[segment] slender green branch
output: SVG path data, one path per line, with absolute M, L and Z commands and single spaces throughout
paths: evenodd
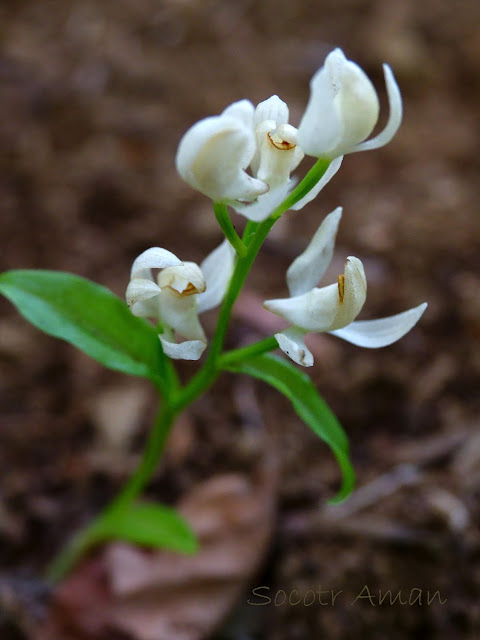
M 242 240 L 238 235 L 231 221 L 226 205 L 222 203 L 214 203 L 214 210 L 216 218 L 225 236 L 236 251 L 238 256 L 241 257 L 246 256 L 247 248 Z
M 76 563 L 94 544 L 94 529 L 93 523 L 72 537 L 61 551 L 55 557 L 47 569 L 46 576 L 47 580 L 52 583 L 57 582 L 67 575 L 69 571 L 73 568 Z
M 177 413 L 172 407 L 170 403 L 164 402 L 158 414 L 150 434 L 139 466 L 120 493 L 106 510 L 110 511 L 119 508 L 136 497 L 142 490 L 153 476 L 157 467 L 160 458 L 164 450 L 165 444 Z
M 259 225 L 259 223 L 251 220 L 248 220 L 243 233 L 242 238 L 243 241 L 248 248 L 248 246 L 251 240 Z
M 181 386 L 180 380 L 177 371 L 170 358 L 166 357 L 167 362 L 165 368 L 166 382 L 166 386 L 167 390 L 164 396 L 169 398 L 173 396 L 180 390 Z
M 228 365 L 243 361 L 249 358 L 277 349 L 278 345 L 276 338 L 272 336 L 242 348 L 234 349 L 223 353 L 220 357 L 218 361 L 219 368 L 224 368 Z
M 319 158 L 303 179 L 297 186 L 277 208 L 272 213 L 270 217 L 276 220 L 285 212 L 304 197 L 318 182 L 323 176 L 327 170 L 332 160 L 325 158 Z
M 220 355 L 214 366 L 206 367 L 204 366 L 201 370 L 184 389 L 177 395 L 178 403 L 175 404 L 175 410 L 180 411 L 190 404 L 212 385 L 218 376 L 221 370 L 232 364 L 263 353 L 271 351 L 279 347 L 276 339 L 272 336 L 251 345 L 241 348 L 228 351 Z

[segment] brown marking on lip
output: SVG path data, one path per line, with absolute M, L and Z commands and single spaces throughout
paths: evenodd
M 342 274 L 337 277 L 338 282 L 338 286 L 340 303 L 343 303 L 344 298 L 345 284 L 345 278 L 344 274 Z
M 294 149 L 296 145 L 285 140 L 275 141 L 270 134 L 271 133 L 267 133 L 269 141 L 271 142 L 274 147 L 280 150 L 289 150 Z
M 191 295 L 199 292 L 199 291 L 192 283 L 188 283 L 187 287 L 183 290 L 182 295 Z
M 206 289 L 201 290 L 197 289 L 192 283 L 188 283 L 187 287 L 181 292 L 168 285 L 166 288 L 176 297 L 185 297 L 199 293 L 200 293 Z

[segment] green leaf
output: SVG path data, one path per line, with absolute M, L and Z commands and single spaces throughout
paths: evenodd
M 145 321 L 132 315 L 125 303 L 107 289 L 86 279 L 64 272 L 33 270 L 16 270 L 0 274 L 0 292 L 11 301 L 22 315 L 34 325 L 48 334 L 62 339 L 72 344 L 105 366 L 132 375 L 144 377 L 160 383 L 160 376 L 165 375 L 165 358 L 156 331 Z
M 329 502 L 339 502 L 345 499 L 351 492 L 354 486 L 355 476 L 349 457 L 349 449 L 348 440 L 338 420 L 321 397 L 309 377 L 289 362 L 280 357 L 268 354 L 263 354 L 239 363 L 225 366 L 230 371 L 247 374 L 262 380 L 274 387 L 290 400 L 296 412 L 309 427 L 323 440 L 329 445 L 336 457 L 343 474 L 343 483 L 337 495 Z
M 104 514 L 95 525 L 92 532 L 95 539 L 101 541 L 108 539 L 118 539 L 148 547 L 162 548 L 188 554 L 196 553 L 198 546 L 196 538 L 188 523 L 174 510 L 159 504 L 147 503 L 138 504 L 132 503 L 127 503 Z

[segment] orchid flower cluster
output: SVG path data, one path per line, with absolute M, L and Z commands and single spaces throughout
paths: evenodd
M 153 247 L 140 254 L 133 263 L 125 303 L 102 286 L 69 273 L 15 269 L 0 275 L 0 292 L 11 300 L 25 318 L 47 333 L 67 341 L 111 369 L 150 380 L 157 389 L 160 401 L 158 415 L 150 432 L 140 464 L 121 491 L 93 522 L 74 536 L 52 563 L 47 576 L 54 581 L 64 576 L 85 552 L 109 538 L 188 553 L 196 549 L 195 534 L 175 511 L 160 504 L 138 502 L 139 495 L 154 474 L 175 418 L 214 383 L 223 370 L 245 374 L 261 379 L 287 397 L 300 418 L 331 447 L 342 471 L 343 481 L 335 500 L 342 500 L 353 490 L 354 474 L 345 433 L 308 376 L 287 359 L 270 353 L 279 348 L 296 364 L 309 368 L 314 360 L 303 339 L 310 332 L 327 332 L 364 348 L 385 347 L 403 336 L 416 324 L 426 307 L 425 303 L 389 318 L 356 321 L 366 301 L 367 283 L 363 263 L 356 257 L 348 257 L 343 272 L 332 285 L 318 286 L 331 261 L 342 211 L 340 207 L 325 217 L 305 250 L 293 261 L 286 274 L 288 297 L 264 301 L 264 308 L 282 318 L 288 326 L 282 331 L 243 348 L 223 350 L 232 309 L 259 251 L 273 225 L 288 210 L 298 211 L 315 198 L 338 171 L 345 154 L 375 149 L 389 143 L 402 121 L 402 98 L 391 69 L 383 66 L 390 109 L 388 121 L 382 132 L 369 139 L 378 120 L 379 102 L 375 89 L 363 70 L 336 48 L 311 80 L 311 95 L 298 129 L 289 123 L 289 108 L 276 94 L 255 107 L 245 99 L 228 106 L 220 115 L 203 119 L 186 132 L 177 148 L 176 165 L 182 179 L 213 200 L 213 210 L 226 239 L 199 265 L 182 260 L 165 248 Z M 216 327 L 203 365 L 183 384 L 172 360 L 200 360 L 208 341 L 198 315 L 221 304 Z M 317 160 L 300 182 L 291 176 L 306 155 Z M 240 238 L 230 218 L 229 207 L 248 220 Z
M 207 117 L 190 128 L 181 140 L 176 157 L 177 169 L 184 180 L 214 201 L 215 205 L 228 205 L 254 223 L 259 223 L 269 218 L 288 197 L 295 183 L 291 175 L 306 155 L 326 160 L 328 164 L 323 174 L 304 195 L 291 204 L 290 209 L 299 210 L 314 198 L 339 170 L 345 154 L 379 148 L 388 143 L 399 128 L 402 118 L 402 103 L 400 91 L 389 65 L 383 65 L 390 108 L 389 118 L 383 132 L 368 140 L 379 118 L 379 99 L 371 81 L 359 66 L 346 58 L 339 48 L 328 54 L 323 67 L 312 77 L 310 99 L 298 129 L 289 124 L 289 108 L 276 94 L 255 107 L 246 99 L 228 106 L 219 116 Z M 350 256 L 336 284 L 317 288 L 330 263 L 342 210 L 338 207 L 321 224 L 307 248 L 292 264 L 286 273 L 290 298 L 264 301 L 265 308 L 286 320 L 291 326 L 275 335 L 279 348 L 299 365 L 312 366 L 313 358 L 302 337 L 309 332 L 329 332 L 356 345 L 372 348 L 387 346 L 402 337 L 416 324 L 426 307 L 425 303 L 392 317 L 367 321 L 354 321 L 365 303 L 367 283 L 362 261 Z M 135 315 L 153 318 L 163 329 L 160 339 L 166 354 L 173 359 L 198 360 L 208 344 L 197 314 L 219 304 L 225 295 L 234 270 L 236 253 L 232 244 L 225 240 L 199 267 L 193 263 L 184 263 L 163 248 L 150 248 L 135 260 L 126 296 L 128 304 Z M 161 269 L 156 283 L 153 279 L 151 268 Z M 175 341 L 175 334 L 185 339 L 179 345 Z

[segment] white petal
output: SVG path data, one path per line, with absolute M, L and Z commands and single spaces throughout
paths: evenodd
M 363 321 L 357 321 L 342 329 L 336 330 L 331 332 L 332 334 L 358 346 L 369 348 L 379 348 L 390 345 L 401 338 L 408 332 L 409 332 L 418 321 L 427 307 L 427 302 L 416 307 L 390 317 L 380 319 Z
M 242 123 L 246 127 L 249 129 L 253 129 L 253 119 L 255 110 L 252 103 L 248 100 L 245 99 L 237 101 L 225 108 L 220 117 L 231 117 Z M 248 153 L 250 153 L 249 149 Z
M 297 143 L 297 129 L 288 123 L 279 124 L 274 120 L 262 120 L 255 128 L 256 150 L 250 164 L 254 176 L 270 186 L 286 181 L 289 177 L 291 172 L 295 170 L 305 155 Z
M 338 207 L 325 218 L 314 235 L 306 250 L 295 259 L 287 271 L 287 284 L 291 296 L 297 296 L 305 293 L 317 285 L 325 273 L 332 259 L 337 231 L 342 214 L 342 208 Z
M 236 253 L 229 241 L 225 239 L 215 250 L 210 253 L 200 265 L 206 284 L 206 290 L 197 296 L 199 313 L 209 310 L 220 304 L 224 297 L 233 273 Z
M 317 332 L 328 331 L 332 325 L 338 312 L 339 300 L 338 286 L 334 284 L 326 287 L 313 289 L 303 295 L 287 298 L 264 301 L 263 307 L 281 317 L 293 325 L 305 331 L 312 331 Z
M 328 55 L 323 66 L 315 73 L 310 82 L 310 95 L 305 112 L 300 123 L 298 133 L 298 142 L 305 154 L 316 157 L 326 157 L 328 151 L 337 147 L 341 141 L 344 131 L 339 112 L 335 104 L 335 98 L 341 87 L 340 75 L 342 65 L 346 61 L 341 50 L 337 49 Z
M 157 322 L 158 320 L 158 302 L 156 298 L 150 298 L 150 299 L 136 303 L 129 308 L 132 314 L 138 317 L 153 319 Z
M 236 204 L 232 205 L 235 211 L 248 219 L 259 223 L 269 217 L 274 210 L 287 196 L 291 188 L 293 180 L 290 180 L 273 188 L 269 192 L 259 197 L 256 202 L 249 204 Z
M 329 331 L 342 328 L 352 323 L 360 312 L 366 300 L 367 287 L 367 283 L 363 265 L 361 261 L 355 257 L 348 257 L 345 265 L 344 276 L 339 276 L 338 287 L 340 294 L 340 301 L 337 314 L 331 327 L 329 327 Z
M 163 269 L 164 268 L 177 265 L 181 265 L 183 263 L 172 253 L 165 249 L 157 247 L 152 247 L 140 254 L 135 260 L 132 266 L 131 273 L 131 279 L 135 278 L 152 279 L 151 270 L 153 268 Z
M 259 169 L 262 156 L 263 143 L 269 132 L 275 129 L 276 125 L 275 120 L 264 120 L 255 126 L 254 134 L 255 136 L 255 151 L 250 162 L 250 166 L 253 176 L 257 178 L 258 169 Z
M 169 288 L 161 290 L 158 299 L 158 313 L 160 322 L 176 331 L 183 337 L 189 340 L 200 340 L 206 343 L 206 338 L 198 318 L 198 304 L 196 295 L 186 296 L 180 296 L 172 292 Z
M 276 95 L 273 95 L 268 99 L 258 104 L 255 111 L 254 118 L 254 126 L 257 126 L 261 122 L 267 120 L 271 120 L 275 122 L 275 126 L 279 124 L 288 123 L 289 121 L 289 110 L 287 104 Z
M 271 121 L 266 121 L 266 127 L 260 126 L 256 133 L 258 160 L 258 166 L 255 170 L 255 174 L 258 179 L 268 184 L 271 189 L 280 184 L 288 182 L 291 172 L 295 170 L 305 155 L 296 142 L 297 130 L 292 126 L 287 124 L 281 125 L 275 128 L 270 125 Z
M 307 204 L 313 200 L 335 175 L 339 170 L 344 156 L 340 156 L 332 160 L 325 173 L 321 179 L 317 183 L 304 197 L 291 207 L 292 210 L 300 210 Z
M 342 141 L 335 149 L 329 152 L 329 157 L 335 157 L 355 150 L 356 145 L 366 139 L 372 132 L 378 120 L 380 106 L 377 93 L 371 81 L 361 68 L 353 62 L 347 61 L 343 68 L 342 79 L 342 87 L 335 100 L 340 111 L 344 129 Z
M 387 124 L 381 133 L 371 139 L 357 145 L 353 151 L 363 151 L 375 149 L 384 146 L 391 141 L 401 124 L 403 115 L 403 107 L 401 93 L 392 71 L 388 65 L 384 64 L 383 67 L 389 103 L 390 114 Z
M 160 292 L 160 288 L 151 279 L 135 278 L 130 281 L 126 291 L 126 301 L 133 315 L 144 317 L 156 317 L 156 300 L 151 300 L 158 296 Z M 145 304 L 146 301 L 153 301 L 151 304 Z
M 244 99 L 230 106 L 219 116 L 209 117 L 197 123 L 186 132 L 179 145 L 176 158 L 177 169 L 184 180 L 216 202 L 253 201 L 261 194 L 268 190 L 268 186 L 248 175 L 245 171 L 252 159 L 256 149 L 253 127 L 253 105 Z
M 304 333 L 295 327 L 291 327 L 283 331 L 275 334 L 275 337 L 281 350 L 299 365 L 309 367 L 313 365 L 314 360 L 312 354 L 306 346 L 303 339 Z
M 356 146 L 369 136 L 378 119 L 379 107 L 378 96 L 372 83 L 363 70 L 354 62 L 347 60 L 340 49 L 336 49 L 327 56 L 324 66 L 313 77 L 311 83 L 311 96 L 299 128 L 299 143 L 305 153 L 312 156 L 333 158 L 354 151 Z
M 193 360 L 197 360 L 200 358 L 206 347 L 206 343 L 198 340 L 189 340 L 179 343 L 170 342 L 161 335 L 159 337 L 162 343 L 163 350 L 167 356 L 173 359 Z

